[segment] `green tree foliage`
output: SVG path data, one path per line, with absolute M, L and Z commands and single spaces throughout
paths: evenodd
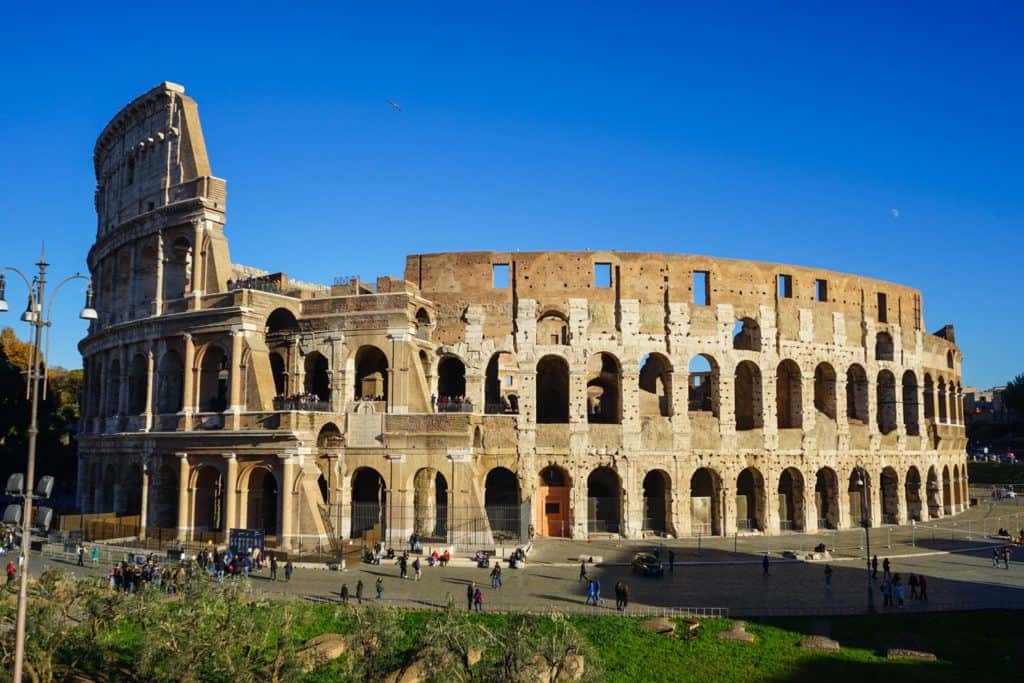
M 1024 373 L 1019 374 L 1006 385 L 1003 399 L 1007 406 L 1009 408 L 1015 412 L 1018 419 L 1024 418 Z

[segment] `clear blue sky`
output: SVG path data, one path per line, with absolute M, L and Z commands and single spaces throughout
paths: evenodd
M 199 102 L 214 173 L 229 180 L 228 232 L 234 261 L 324 282 L 339 274 L 402 274 L 406 252 L 483 249 L 614 249 L 682 252 L 795 263 L 886 278 L 923 289 L 928 331 L 952 321 L 965 354 L 965 383 L 990 386 L 1024 370 L 1020 263 L 1024 248 L 1024 106 L 1024 5 L 1017 3 L 843 3 L 792 5 L 728 3 L 728 9 L 686 8 L 680 3 L 542 3 L 510 9 L 479 9 L 470 4 L 378 2 L 380 13 L 334 5 L 317 10 L 251 3 L 226 11 L 217 4 L 177 2 L 149 13 L 142 5 L 6 6 L 0 45 L 4 73 L 0 126 L 0 182 L 5 192 L 0 263 L 30 266 L 44 237 L 57 274 L 81 269 L 95 232 L 91 151 L 97 133 L 124 103 L 163 80 L 180 81 Z M 77 367 L 77 292 L 68 291 L 59 312 L 52 362 Z M 20 308 L 24 289 L 11 284 L 8 297 Z

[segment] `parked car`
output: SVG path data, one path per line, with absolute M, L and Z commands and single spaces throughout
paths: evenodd
M 664 572 L 664 567 L 658 557 L 651 553 L 643 552 L 635 554 L 631 564 L 633 573 L 640 574 L 644 576 L 663 576 Z

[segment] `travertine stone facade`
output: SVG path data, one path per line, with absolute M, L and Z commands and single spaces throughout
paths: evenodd
M 176 84 L 164 83 L 127 105 L 104 130 L 96 146 L 98 235 L 89 257 L 101 315 L 81 344 L 86 374 L 79 496 L 83 511 L 142 515 L 142 528 L 174 528 L 183 539 L 232 528 L 263 528 L 280 549 L 382 532 L 471 546 L 527 536 L 769 533 L 856 525 L 865 516 L 877 525 L 957 513 L 967 502 L 959 351 L 951 325 L 932 335 L 923 329 L 921 293 L 902 285 L 811 268 L 683 255 L 611 252 L 453 253 L 408 256 L 403 277 L 315 286 L 231 263 L 225 234 L 226 182 L 211 175 L 196 105 Z

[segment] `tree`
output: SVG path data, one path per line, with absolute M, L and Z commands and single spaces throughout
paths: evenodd
M 1009 409 L 1015 413 L 1017 419 L 1024 418 L 1024 373 L 1019 374 L 1006 385 L 1003 396 L 1004 402 Z

